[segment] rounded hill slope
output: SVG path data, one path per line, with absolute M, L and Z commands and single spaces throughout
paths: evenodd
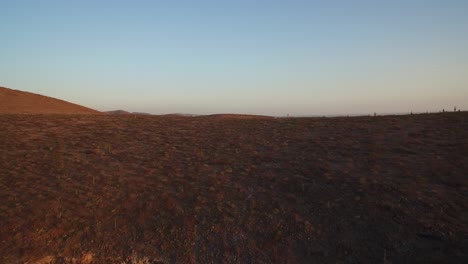
M 86 107 L 50 97 L 32 93 L 0 87 L 0 114 L 73 114 L 99 114 L 100 112 Z

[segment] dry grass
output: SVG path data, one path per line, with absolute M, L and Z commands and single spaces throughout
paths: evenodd
M 439 261 L 459 263 L 467 259 L 467 229 L 468 114 L 455 113 L 403 116 L 336 118 L 245 118 L 76 115 L 0 115 L 0 263 L 18 263 L 84 261 L 83 256 L 91 253 L 93 263 L 294 263 L 379 262 L 383 260 L 394 263 Z

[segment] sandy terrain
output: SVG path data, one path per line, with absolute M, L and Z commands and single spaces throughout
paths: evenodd
M 34 114 L 98 114 L 99 112 L 95 110 L 54 98 L 32 93 L 0 87 L 0 113 Z
M 323 118 L 237 118 L 113 115 L 0 115 L 0 263 L 299 263 L 468 263 L 468 112 L 454 113 L 377 117 Z

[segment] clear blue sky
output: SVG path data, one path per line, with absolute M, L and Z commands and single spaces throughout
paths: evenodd
M 342 1 L 248 0 L 124 1 L 0 0 L 0 86 L 34 92 L 70 101 L 103 111 L 118 109 L 156 113 L 242 113 L 280 115 L 307 115 L 400 112 L 453 109 L 453 105 L 468 111 L 468 0 L 446 0 Z

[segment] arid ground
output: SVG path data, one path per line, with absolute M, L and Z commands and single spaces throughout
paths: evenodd
M 227 116 L 197 117 L 120 115 L 28 115 L 0 114 L 0 263 L 341 263 L 468 263 L 468 112 L 398 116 L 319 118 L 247 118 Z

